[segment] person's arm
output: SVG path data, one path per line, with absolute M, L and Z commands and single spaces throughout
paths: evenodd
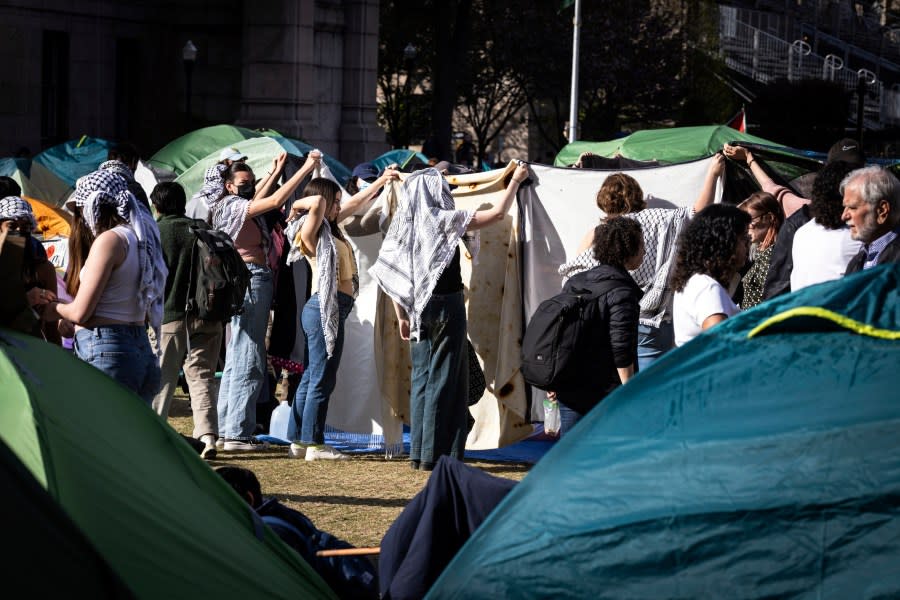
M 723 148 L 724 155 L 733 160 L 740 161 L 745 161 L 753 176 L 756 181 L 764 191 L 770 191 L 765 188 L 772 188 L 779 187 L 775 183 L 754 158 L 751 152 L 742 146 L 733 146 L 725 144 Z
M 399 172 L 394 165 L 390 165 L 378 179 L 365 189 L 352 196 L 348 201 L 342 203 L 340 212 L 336 220 L 339 223 L 351 216 L 362 206 L 374 199 L 379 191 L 390 181 L 400 179 Z
M 576 255 L 579 255 L 585 251 L 592 246 L 594 237 L 595 228 L 591 228 L 590 230 L 585 233 L 581 241 L 577 250 Z
M 247 214 L 247 218 L 256 217 L 274 209 L 281 208 L 293 193 L 306 176 L 316 168 L 321 158 L 321 153 L 316 150 L 308 152 L 306 161 L 302 167 L 282 186 L 271 195 L 266 197 L 255 199 L 249 203 Z
M 701 326 L 701 330 L 705 331 L 722 322 L 727 319 L 727 315 L 721 313 L 717 313 L 708 316 L 704 320 Z
M 302 243 L 311 254 L 311 256 L 316 256 L 316 250 L 319 237 L 320 228 L 325 217 L 325 213 L 327 205 L 326 197 L 321 196 L 312 196 L 301 200 L 306 200 L 309 212 L 307 218 L 303 223 L 299 233 Z
M 36 274 L 41 286 L 47 294 L 44 295 L 52 300 L 56 300 L 57 282 L 56 271 L 52 264 L 48 260 L 40 263 L 36 269 Z M 48 342 L 59 344 L 61 340 L 56 324 L 44 322 L 42 327 L 45 338 Z M 39 313 L 43 311 L 40 308 Z
M 483 228 L 501 221 L 507 213 L 515 197 L 520 185 L 528 178 L 528 167 L 524 162 L 520 162 L 513 173 L 507 186 L 502 200 L 497 204 L 488 209 L 476 211 L 467 228 L 468 232 Z
M 713 157 L 706 175 L 700 194 L 695 202 L 693 209 L 695 214 L 699 212 L 714 202 L 715 197 L 716 183 L 725 171 L 725 160 L 722 154 L 716 153 Z
M 61 318 L 76 324 L 83 324 L 89 321 L 93 315 L 100 298 L 107 284 L 113 269 L 124 261 L 126 254 L 125 244 L 114 231 L 106 231 L 96 238 L 90 249 L 80 282 L 78 293 L 71 303 L 65 304 L 57 302 L 51 302 L 44 310 L 44 318 L 48 320 L 55 320 Z
M 625 367 L 617 367 L 617 369 L 621 383 L 623 384 L 627 383 L 628 380 L 634 376 L 634 362 Z
M 254 195 L 254 200 L 268 196 L 274 184 L 280 177 L 283 171 L 287 156 L 287 152 L 281 152 L 273 161 L 272 169 L 263 179 Z
M 609 321 L 609 335 L 612 357 L 622 383 L 626 383 L 634 374 L 635 359 L 637 351 L 637 333 L 639 321 L 639 301 L 635 294 L 622 290 L 617 289 L 609 291 L 604 301 L 608 303 Z
M 392 301 L 399 324 L 399 332 L 402 340 L 409 341 L 410 337 L 410 325 L 409 318 L 406 312 L 397 302 L 392 300 Z

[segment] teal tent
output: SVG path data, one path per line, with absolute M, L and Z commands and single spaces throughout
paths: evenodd
M 16 181 L 22 190 L 24 196 L 41 200 L 52 206 L 61 206 L 74 190 L 73 186 L 42 164 L 26 158 L 5 158 L 0 160 L 0 175 L 9 177 Z
M 601 403 L 549 451 L 471 537 L 429 592 L 428 598 L 900 598 L 900 404 L 896 388 L 900 359 L 900 265 L 886 265 L 774 299 L 734 317 L 665 356 Z
M 380 172 L 390 165 L 394 163 L 398 164 L 401 170 L 411 170 L 411 167 L 418 165 L 428 165 L 428 159 L 423 153 L 408 149 L 395 149 L 384 153 L 371 161 Z
M 4 388 L 0 411 L 0 437 L 137 598 L 155 599 L 240 598 L 295 599 L 335 597 L 326 585 L 294 551 L 285 545 L 165 421 L 135 396 L 100 371 L 42 340 L 0 329 L 0 379 Z M 54 577 L 53 546 L 32 558 L 43 563 L 46 577 Z
M 90 137 L 85 135 L 76 140 L 71 140 L 44 150 L 33 158 L 33 162 L 44 167 L 52 172 L 68 185 L 74 188 L 77 179 L 97 169 L 99 165 L 107 160 L 108 151 L 112 145 L 108 140 Z

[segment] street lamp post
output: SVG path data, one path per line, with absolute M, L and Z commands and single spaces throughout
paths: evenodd
M 866 69 L 859 69 L 857 73 L 857 141 L 861 144 L 863 143 L 864 123 L 864 114 L 865 96 L 867 92 L 867 87 L 877 83 L 877 79 L 874 73 Z
M 193 68 L 197 57 L 197 48 L 189 39 L 182 50 L 182 54 L 186 84 L 185 93 L 185 108 L 186 120 L 189 126 L 191 122 L 191 106 L 192 94 L 191 89 Z
M 412 78 L 412 72 L 413 62 L 417 55 L 417 49 L 412 43 L 408 43 L 404 49 L 403 53 L 406 65 L 406 78 L 404 83 L 405 109 L 405 146 L 408 147 L 411 143 L 411 112 Z

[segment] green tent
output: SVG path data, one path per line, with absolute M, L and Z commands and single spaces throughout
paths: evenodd
M 285 545 L 166 422 L 135 396 L 107 376 L 58 347 L 6 330 L 0 330 L 0 377 L 4 390 L 0 410 L 0 437 L 88 539 L 137 598 L 196 600 L 200 598 L 334 598 L 328 587 L 294 551 Z M 44 562 L 46 577 L 54 577 L 50 547 L 45 555 L 33 557 Z
M 428 598 L 895 598 L 900 596 L 900 411 L 896 378 L 900 361 L 900 265 L 886 265 L 770 300 L 734 317 L 666 355 L 598 405 L 549 451 L 493 512 L 458 553 L 429 592 Z
M 5 515 L 4 539 L 9 547 L 16 550 L 5 553 L 5 583 L 8 587 L 38 598 L 60 597 L 78 590 L 79 595 L 94 598 L 127 599 L 135 597 L 83 534 L 5 444 L 0 439 L 0 485 L 4 491 L 0 503 Z
M 184 174 L 201 161 L 204 165 L 203 171 L 211 164 L 206 164 L 212 157 L 216 163 L 222 149 L 229 147 L 242 148 L 240 143 L 247 140 L 265 137 L 274 139 L 281 145 L 282 150 L 299 156 L 305 154 L 314 147 L 299 140 L 284 137 L 279 132 L 269 129 L 254 130 L 230 125 L 217 125 L 196 130 L 172 141 L 157 152 L 150 158 L 149 163 L 153 168 L 173 173 L 173 179 Z M 338 180 L 345 183 L 351 172 L 345 165 L 332 157 L 325 154 L 324 159 Z M 251 160 L 256 158 L 247 154 Z
M 645 161 L 657 161 L 664 165 L 690 161 L 710 156 L 722 148 L 725 143 L 740 141 L 777 147 L 781 146 L 762 138 L 745 133 L 724 125 L 641 130 L 624 137 L 608 141 L 576 141 L 565 146 L 555 158 L 554 166 L 569 166 L 575 163 L 583 152 L 591 152 L 597 155 L 608 157 L 619 155 L 629 159 Z
M 179 176 L 200 160 L 213 153 L 218 157 L 218 152 L 222 149 L 243 140 L 260 137 L 268 133 L 278 134 L 269 130 L 256 130 L 229 125 L 217 125 L 199 129 L 184 135 L 170 142 L 158 151 L 150 158 L 149 163 L 154 167 L 172 172 Z

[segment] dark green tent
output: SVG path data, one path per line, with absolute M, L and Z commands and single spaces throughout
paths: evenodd
M 736 316 L 670 353 L 597 406 L 533 468 L 472 536 L 432 588 L 427 598 L 900 598 L 900 404 L 896 379 L 900 360 L 900 265 L 888 265 L 782 296 Z
M 167 423 L 136 397 L 107 376 L 56 346 L 6 330 L 0 330 L 0 379 L 3 389 L 0 405 L 0 439 L 6 443 L 137 598 L 196 600 L 200 598 L 334 598 L 329 588 L 294 551 L 284 544 Z M 44 561 L 45 577 L 54 577 L 52 547 L 33 559 Z

